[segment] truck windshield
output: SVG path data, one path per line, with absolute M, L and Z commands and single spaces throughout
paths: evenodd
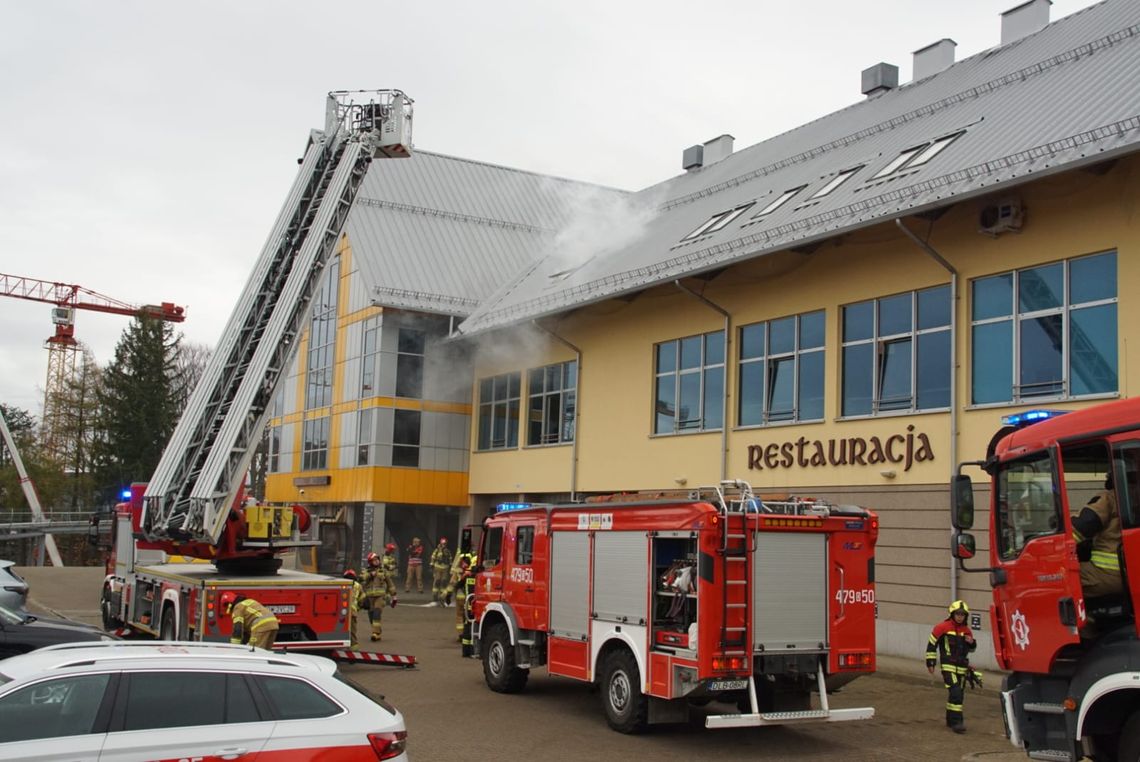
M 1056 498 L 1053 462 L 1046 451 L 1003 465 L 997 476 L 997 494 L 995 502 L 998 551 L 1003 560 L 1017 557 L 1029 541 L 1037 537 L 1056 534 L 1062 526 L 1059 502 Z

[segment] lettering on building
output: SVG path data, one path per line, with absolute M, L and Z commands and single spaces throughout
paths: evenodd
M 845 466 L 867 466 L 890 463 L 903 466 L 903 471 L 909 471 L 914 463 L 934 460 L 934 454 L 928 435 L 915 431 L 915 425 L 908 425 L 905 434 L 895 434 L 882 438 L 878 436 L 839 438 L 812 440 L 802 436 L 795 440 L 748 446 L 748 469 L 753 470 L 771 470 L 796 467 L 805 468 Z

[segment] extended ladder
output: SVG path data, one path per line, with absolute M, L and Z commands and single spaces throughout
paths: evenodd
M 310 316 L 312 299 L 372 158 L 410 156 L 412 100 L 398 90 L 329 93 L 325 132 L 314 131 L 296 179 L 219 342 L 178 423 L 144 495 L 143 531 L 147 538 L 218 542 L 269 414 L 273 396 L 295 352 L 298 338 Z

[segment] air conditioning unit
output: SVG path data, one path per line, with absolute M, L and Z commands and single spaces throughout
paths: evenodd
M 983 206 L 979 213 L 979 232 L 996 238 L 1000 233 L 1019 232 L 1024 224 L 1024 210 L 1019 199 L 1006 199 Z

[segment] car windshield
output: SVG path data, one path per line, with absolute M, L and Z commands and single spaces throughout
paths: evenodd
M 27 615 L 12 610 L 2 606 L 0 606 L 0 622 L 7 624 L 21 624 L 26 621 Z
M 1042 452 L 1003 465 L 998 473 L 995 505 L 999 552 L 1001 559 L 1011 559 L 1017 557 L 1028 542 L 1037 537 L 1056 534 L 1063 525 L 1060 520 L 1060 501 L 1056 499 L 1054 465 L 1048 452 Z

